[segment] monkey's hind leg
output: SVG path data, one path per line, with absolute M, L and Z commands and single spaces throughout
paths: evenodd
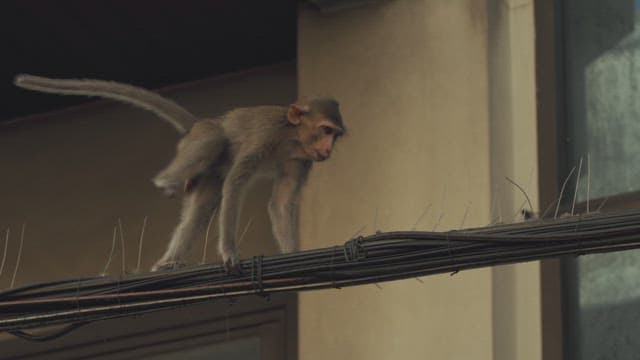
M 169 269 L 179 267 L 185 265 L 186 261 L 186 257 L 194 241 L 199 238 L 204 238 L 206 228 L 215 209 L 220 203 L 222 182 L 218 175 L 210 171 L 202 175 L 202 176 L 191 192 L 185 195 L 180 222 L 175 229 L 164 255 L 158 260 L 151 270 L 156 271 L 162 269 Z
M 177 152 L 174 158 L 167 167 L 158 174 L 153 180 L 154 184 L 164 191 L 165 195 L 172 196 L 182 187 L 188 192 L 195 187 L 195 183 L 199 181 L 199 176 L 205 172 L 211 165 L 218 161 L 224 150 L 227 144 L 227 140 L 223 130 L 219 123 L 209 120 L 204 120 L 196 123 L 186 136 L 181 139 L 177 147 Z

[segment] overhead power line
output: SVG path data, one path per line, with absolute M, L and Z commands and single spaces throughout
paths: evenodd
M 272 293 L 290 291 L 302 291 L 363 285 L 444 273 L 454 273 L 464 270 L 502 264 L 516 263 L 566 255 L 577 255 L 624 250 L 640 247 L 640 210 L 614 213 L 584 215 L 558 219 L 529 221 L 521 223 L 443 232 L 403 231 L 379 233 L 354 238 L 342 245 L 281 255 L 255 257 L 241 261 L 239 274 L 227 274 L 222 266 L 210 264 L 170 271 L 130 275 L 63 280 L 25 286 L 0 292 L 0 329 L 31 340 L 43 340 L 54 338 L 56 333 L 39 338 L 24 331 L 41 326 L 67 324 L 60 334 L 68 332 L 84 323 L 117 317 L 128 316 L 224 298 L 244 296 L 268 296 Z

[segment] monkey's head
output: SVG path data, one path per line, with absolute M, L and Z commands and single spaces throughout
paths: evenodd
M 305 155 L 309 160 L 318 161 L 323 161 L 329 158 L 336 140 L 346 132 L 339 109 L 339 104 L 336 100 L 328 98 L 318 98 L 290 105 L 287 115 L 288 122 L 296 127 L 298 140 Z

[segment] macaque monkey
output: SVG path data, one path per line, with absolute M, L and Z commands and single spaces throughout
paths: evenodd
M 28 75 L 17 75 L 15 85 L 23 88 L 51 93 L 105 97 L 128 103 L 151 111 L 170 123 L 184 136 L 179 141 L 174 159 L 152 181 L 168 196 L 183 192 L 183 206 L 180 221 L 175 229 L 165 254 L 152 266 L 152 271 L 182 266 L 191 244 L 205 233 L 207 225 L 215 209 L 219 209 L 219 239 L 218 250 L 227 269 L 236 268 L 238 259 L 236 239 L 239 212 L 244 192 L 250 182 L 259 177 L 273 178 L 274 182 L 268 209 L 274 235 L 282 252 L 290 252 L 297 249 L 298 223 L 298 208 L 300 192 L 314 161 L 324 161 L 331 155 L 335 142 L 345 131 L 338 102 L 328 98 L 319 98 L 298 102 L 289 106 L 261 106 L 235 109 L 217 118 L 200 120 L 177 104 L 148 90 L 125 84 L 96 80 L 51 79 Z

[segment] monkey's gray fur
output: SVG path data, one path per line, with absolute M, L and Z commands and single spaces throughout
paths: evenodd
M 173 267 L 183 263 L 193 241 L 203 235 L 214 210 L 220 206 L 218 250 L 226 266 L 235 266 L 237 262 L 236 235 L 241 201 L 248 183 L 259 176 L 275 179 L 268 209 L 274 234 L 283 253 L 297 250 L 299 194 L 314 161 L 323 161 L 329 157 L 335 141 L 345 130 L 337 101 L 325 98 L 315 99 L 288 106 L 263 106 L 235 109 L 217 118 L 197 121 L 195 116 L 172 101 L 148 90 L 121 83 L 99 80 L 52 79 L 29 75 L 18 75 L 14 81 L 17 86 L 38 91 L 71 95 L 99 96 L 125 102 L 153 112 L 174 126 L 184 137 L 179 141 L 175 158 L 152 181 L 168 195 L 173 195 L 184 187 L 183 207 L 180 221 L 173 234 L 165 254 L 157 261 L 152 270 Z

